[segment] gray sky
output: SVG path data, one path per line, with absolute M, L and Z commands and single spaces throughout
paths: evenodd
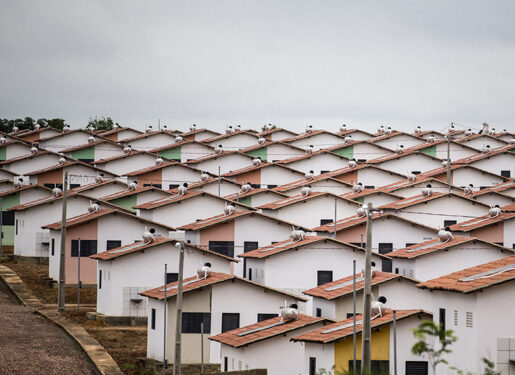
M 193 121 L 200 126 L 221 130 L 229 123 L 257 128 L 268 122 L 300 132 L 308 122 L 316 128 L 335 130 L 342 123 L 372 131 L 382 124 L 411 131 L 417 124 L 425 128 L 444 129 L 451 121 L 478 128 L 484 120 L 497 129 L 515 129 L 515 2 L 511 0 L 373 1 L 234 0 L 140 1 L 120 0 L 56 1 L 0 0 L 0 117 L 63 117 L 74 127 L 84 126 L 90 116 L 109 116 L 119 123 L 143 129 L 146 124 L 156 125 L 158 118 L 170 128 L 185 129 Z

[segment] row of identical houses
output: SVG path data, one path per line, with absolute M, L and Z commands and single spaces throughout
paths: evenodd
M 381 127 L 374 133 L 342 126 L 337 131 L 317 130 L 308 126 L 301 134 L 269 125 L 258 131 L 230 127 L 222 134 L 193 125 L 187 130 L 116 128 L 112 130 L 45 128 L 0 135 L 0 198 L 2 214 L 2 247 L 12 247 L 15 257 L 48 261 L 50 280 L 58 279 L 64 193 L 66 188 L 65 284 L 97 288 L 97 316 L 148 324 L 147 358 L 162 363 L 165 342 L 167 362 L 173 362 L 180 252 L 184 253 L 182 328 L 182 363 L 219 363 L 223 372 L 267 367 L 269 374 L 314 374 L 333 369 L 348 371 L 353 364 L 353 337 L 354 317 L 358 334 L 357 363 L 361 362 L 361 322 L 367 205 L 372 205 L 372 294 L 377 308 L 372 320 L 372 364 L 374 372 L 392 371 L 395 362 L 399 374 L 433 374 L 428 359 L 411 354 L 414 341 L 411 330 L 423 321 L 432 320 L 459 336 L 447 357 L 449 364 L 465 371 L 478 371 L 483 357 L 493 361 L 501 374 L 515 374 L 515 335 L 513 285 L 515 277 L 514 133 L 485 128 L 481 132 L 451 128 L 444 133 L 416 128 L 411 134 Z M 353 293 L 356 278 L 356 317 Z M 286 350 L 290 360 L 283 361 Z

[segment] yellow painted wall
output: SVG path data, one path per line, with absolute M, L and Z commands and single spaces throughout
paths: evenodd
M 389 324 L 380 328 L 380 331 L 376 330 L 372 331 L 371 344 L 371 360 L 389 360 L 389 356 L 390 350 L 389 346 L 390 342 L 390 335 Z M 351 336 L 335 344 L 334 352 L 335 354 L 335 369 L 339 371 L 345 370 L 349 371 L 349 361 L 352 361 L 353 357 L 353 338 Z M 357 342 L 356 359 L 361 360 L 362 335 L 358 332 L 357 337 Z

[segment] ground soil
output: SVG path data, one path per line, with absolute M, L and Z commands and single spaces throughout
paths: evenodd
M 109 353 L 117 363 L 124 373 L 133 375 L 138 373 L 134 367 L 137 366 L 137 357 L 146 357 L 147 333 L 147 327 L 104 326 L 100 321 L 89 320 L 86 314 L 86 310 L 70 310 L 63 312 L 64 315 L 82 325 Z
M 88 375 L 97 374 L 96 369 L 76 342 L 71 339 L 63 330 L 47 319 L 33 312 L 28 308 L 19 304 L 5 284 L 0 279 L 0 340 L 0 374 L 8 374 L 31 375 L 35 374 L 56 375 L 68 374 L 73 375 Z
M 18 274 L 18 275 L 26 285 L 41 302 L 45 304 L 56 304 L 58 289 L 47 285 L 43 279 L 48 276 L 48 265 L 38 264 L 19 263 L 15 261 L 11 261 L 9 262 L 2 262 L 8 267 Z M 81 288 L 81 304 L 96 304 L 96 288 Z M 69 304 L 73 303 L 77 303 L 77 287 L 65 287 L 65 303 Z
M 139 374 L 137 368 L 137 357 L 146 357 L 147 327 L 115 327 L 105 326 L 99 321 L 89 320 L 86 313 L 90 311 L 95 311 L 95 307 L 87 307 L 81 306 L 81 309 L 67 308 L 62 314 L 84 327 L 107 351 L 113 358 L 124 373 L 132 375 Z M 16 272 L 31 292 L 44 304 L 57 304 L 57 288 L 52 288 L 45 283 L 44 278 L 48 276 L 48 265 L 30 264 L 12 261 L 1 262 Z M 81 304 L 96 304 L 96 288 L 82 288 L 81 293 Z M 73 287 L 67 288 L 65 297 L 67 305 L 77 303 L 77 289 Z M 0 375 L 2 373 L 0 364 Z

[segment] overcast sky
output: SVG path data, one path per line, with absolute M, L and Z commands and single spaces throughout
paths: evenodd
M 189 124 L 221 130 L 229 123 L 256 128 L 268 123 L 300 131 L 308 124 L 335 131 L 341 123 L 372 130 L 383 123 L 395 129 L 412 130 L 417 124 L 424 128 L 443 129 L 451 122 L 478 128 L 484 120 L 497 129 L 515 129 L 515 0 L 371 1 L 234 0 L 140 1 L 120 0 L 56 1 L 0 0 L 0 117 L 63 117 L 74 127 L 84 126 L 91 116 L 109 116 L 121 124 L 143 129 L 148 124 L 156 125 L 159 119 L 170 128 L 186 129 Z

